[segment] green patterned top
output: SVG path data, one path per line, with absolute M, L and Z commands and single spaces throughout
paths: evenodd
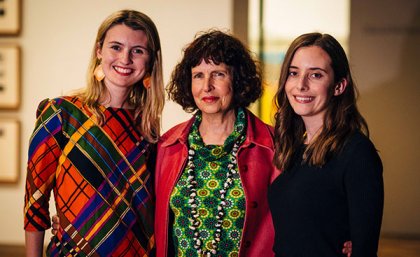
M 226 179 L 227 168 L 231 151 L 236 140 L 241 140 L 239 144 L 243 143 L 245 137 L 241 137 L 246 134 L 246 113 L 239 108 L 233 132 L 228 137 L 223 145 L 205 145 L 199 133 L 198 129 L 202 119 L 201 112 L 197 114 L 189 135 L 188 140 L 190 148 L 195 150 L 193 162 L 195 166 L 196 181 L 198 182 L 197 187 L 198 212 L 199 214 L 198 220 L 200 224 L 198 228 L 203 247 L 209 250 L 211 249 L 211 242 L 214 238 L 217 211 L 217 207 L 221 201 L 219 189 L 221 190 Z M 233 183 L 226 193 L 226 200 L 227 204 L 225 210 L 226 215 L 223 218 L 221 240 L 218 245 L 217 256 L 223 256 L 230 257 L 239 256 L 239 247 L 244 223 L 245 211 L 245 197 L 241 181 L 238 172 L 233 177 Z M 194 249 L 193 232 L 190 228 L 191 207 L 188 201 L 190 196 L 187 182 L 188 172 L 184 170 L 171 195 L 170 206 L 174 214 L 175 218 L 173 226 L 173 239 L 175 251 L 178 256 L 198 256 L 196 249 Z M 236 164 L 235 170 L 239 170 Z

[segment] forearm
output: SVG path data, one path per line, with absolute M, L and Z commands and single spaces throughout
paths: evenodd
M 26 257 L 42 257 L 43 255 L 43 251 L 44 237 L 45 231 L 25 231 L 25 235 L 26 253 Z

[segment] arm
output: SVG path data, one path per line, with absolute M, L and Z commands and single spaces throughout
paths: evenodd
M 55 136 L 61 133 L 61 123 L 57 114 L 48 102 L 43 101 L 38 108 L 37 116 L 37 120 L 34 131 L 32 135 L 28 153 L 28 158 L 27 173 L 25 191 L 24 224 L 25 234 L 28 252 L 34 254 L 42 252 L 43 245 L 44 231 L 50 227 L 49 206 L 49 200 L 51 191 L 55 183 L 55 173 L 58 163 L 58 158 L 61 153 L 60 147 L 56 140 Z
M 35 232 L 30 231 L 26 231 L 25 234 L 26 253 L 26 257 L 42 257 L 43 255 L 43 250 L 44 236 L 45 232 L 43 231 L 33 231 Z
M 349 217 L 349 221 L 352 245 L 352 257 L 363 256 L 377 256 L 377 251 L 381 225 L 383 208 L 384 194 L 382 172 L 382 163 L 373 145 L 370 141 L 365 139 L 358 143 L 350 153 L 350 158 L 346 168 L 345 183 L 348 201 Z

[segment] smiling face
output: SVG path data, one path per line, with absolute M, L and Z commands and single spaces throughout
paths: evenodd
M 120 88 L 121 89 L 127 90 L 134 84 L 143 78 L 147 70 L 148 63 L 151 58 L 147 49 L 147 37 L 144 31 L 140 30 L 134 30 L 127 26 L 122 24 L 119 24 L 112 27 L 107 31 L 102 47 L 98 47 L 97 52 L 97 56 L 101 61 L 102 66 L 105 76 L 104 83 L 110 91 Z
M 220 114 L 226 114 L 230 109 L 233 96 L 232 79 L 232 75 L 228 66 L 221 62 L 218 66 L 212 62 L 206 63 L 203 59 L 200 64 L 191 69 L 192 75 L 192 93 L 195 102 L 199 110 L 201 110 L 203 115 Z
M 300 116 L 306 123 L 310 121 L 319 123 L 323 122 L 325 113 L 327 109 L 330 98 L 343 92 L 345 87 L 345 81 L 341 81 L 336 85 L 333 94 L 330 88 L 334 86 L 334 72 L 331 65 L 331 59 L 327 53 L 321 48 L 317 46 L 308 46 L 300 48 L 296 51 L 289 67 L 289 71 L 285 87 L 287 97 L 295 113 Z

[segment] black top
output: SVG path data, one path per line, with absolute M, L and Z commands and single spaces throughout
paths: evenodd
M 273 249 L 277 256 L 286 257 L 318 257 L 343 256 L 342 251 L 344 242 L 350 239 L 353 243 L 352 257 L 366 257 L 377 256 L 377 252 L 383 209 L 383 190 L 382 163 L 373 144 L 367 137 L 360 133 L 356 133 L 350 139 L 339 154 L 328 161 L 323 167 L 319 168 L 302 163 L 303 145 L 293 158 L 293 166 L 281 174 L 272 184 L 268 193 L 269 203 L 272 214 L 275 231 L 275 243 Z

